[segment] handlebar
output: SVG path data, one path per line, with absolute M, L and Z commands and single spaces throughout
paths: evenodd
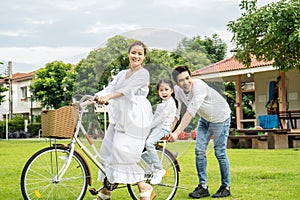
M 98 102 L 94 101 L 94 97 L 91 95 L 82 95 L 84 96 L 78 95 L 74 95 L 73 100 L 73 101 L 72 105 L 76 107 L 79 107 L 80 110 L 85 107 L 92 104 L 96 104 Z M 78 101 L 77 102 L 76 97 L 79 97 L 77 96 L 81 96 L 80 100 Z
M 80 110 L 85 107 L 92 104 L 99 106 L 100 105 L 94 98 L 94 96 L 90 95 L 80 95 L 78 94 L 73 96 L 73 106 L 78 107 Z M 79 96 L 81 97 L 79 101 L 76 101 L 76 97 L 80 97 Z M 109 103 L 105 104 L 105 105 L 109 105 L 107 104 Z

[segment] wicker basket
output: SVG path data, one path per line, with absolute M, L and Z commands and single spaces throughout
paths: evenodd
M 71 106 L 65 106 L 55 110 L 51 110 L 44 112 L 44 110 L 41 114 L 42 130 L 42 135 L 43 137 L 54 138 L 59 138 L 61 139 L 66 138 L 70 138 L 73 136 L 78 117 L 78 110 Z

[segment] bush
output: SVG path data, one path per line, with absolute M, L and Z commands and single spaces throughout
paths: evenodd
M 15 132 L 20 130 L 24 130 L 24 120 L 29 118 L 20 117 L 22 116 L 18 115 L 16 116 L 12 119 L 8 121 L 8 132 Z M 0 125 L 0 130 L 4 130 L 5 133 L 6 127 L 6 118 L 5 121 L 4 119 Z
M 23 133 L 25 128 L 25 120 L 27 120 L 29 121 L 28 117 L 24 117 L 21 115 L 17 115 L 12 118 L 12 119 L 8 121 L 8 132 L 9 132 L 11 137 L 18 138 L 18 135 L 16 135 L 20 132 Z M 27 129 L 31 136 L 37 136 L 38 134 L 38 132 L 41 127 L 41 123 L 33 123 L 32 125 L 32 129 L 31 129 L 31 125 L 30 122 L 27 126 Z M 2 137 L 4 137 L 6 130 L 6 119 L 4 119 L 1 124 L 1 121 L 0 124 L 0 130 L 2 133 Z M 31 131 L 31 130 L 32 130 L 32 134 Z
M 32 123 L 32 127 L 30 123 L 29 123 L 27 127 L 29 133 L 30 131 L 32 133 L 32 137 L 34 137 L 38 136 L 38 133 L 41 128 L 41 123 Z
M 20 130 L 24 130 L 24 121 L 29 119 L 27 118 L 29 117 L 24 117 L 21 115 L 16 115 L 10 120 L 9 120 L 8 124 L 9 128 L 9 132 L 16 132 Z

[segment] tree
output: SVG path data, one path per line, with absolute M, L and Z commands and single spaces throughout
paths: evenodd
M 174 52 L 178 54 L 182 57 L 188 62 L 193 65 L 189 67 L 193 70 L 198 69 L 208 65 L 212 63 L 214 63 L 224 59 L 225 58 L 227 46 L 225 42 L 221 39 L 219 37 L 217 34 L 213 34 L 210 38 L 205 36 L 202 40 L 200 36 L 196 36 L 190 39 L 186 38 L 183 38 L 178 45 L 176 51 Z
M 96 50 L 92 50 L 89 54 L 87 58 L 83 59 L 75 66 L 76 76 L 74 84 L 74 94 L 82 94 L 80 95 L 88 94 L 92 95 L 99 91 L 98 85 L 98 81 L 96 79 L 96 73 L 94 68 L 95 64 L 95 60 Z
M 0 76 L 0 79 L 3 81 L 1 85 L 0 86 L 0 106 L 4 101 L 4 99 L 6 95 L 1 94 L 5 92 L 8 91 L 8 88 L 3 85 L 6 84 L 4 78 L 5 77 Z
M 216 34 L 212 34 L 212 36 L 210 37 L 205 36 L 203 41 L 199 36 L 195 38 L 195 42 L 197 42 L 203 47 L 205 51 L 212 63 L 214 63 L 222 60 L 225 58 L 227 47 L 226 43 Z
M 274 60 L 274 66 L 279 69 L 285 71 L 296 69 L 300 70 L 300 18 L 299 20 L 300 12 L 300 0 L 281 0 L 266 5 L 259 8 L 256 6 L 257 0 L 241 0 L 240 8 L 245 10 L 241 17 L 236 20 L 228 23 L 228 29 L 234 34 L 232 39 L 236 44 L 237 53 L 235 54 L 235 58 L 247 66 L 250 66 L 251 62 L 251 56 L 255 56 L 259 60 L 271 61 Z
M 75 73 L 71 64 L 66 64 L 60 61 L 55 61 L 46 64 L 44 68 L 37 71 L 35 77 L 32 81 L 30 86 L 30 90 L 32 91 L 34 96 L 37 100 L 41 102 L 41 105 L 47 108 L 52 108 L 56 109 L 64 105 L 64 94 L 68 98 L 69 100 L 73 93 L 73 88 Z M 62 85 L 65 83 L 68 84 L 67 89 L 64 93 Z
M 1 94 L 5 92 L 8 91 L 8 88 L 4 86 L 3 88 L 3 85 L 6 84 L 5 79 L 6 78 L 8 77 L 2 77 L 4 76 L 0 75 L 0 80 L 3 80 L 1 82 L 2 84 L 0 86 L 0 106 L 4 101 L 4 97 L 6 96 Z M 0 61 L 0 65 L 2 65 L 5 63 L 1 62 Z

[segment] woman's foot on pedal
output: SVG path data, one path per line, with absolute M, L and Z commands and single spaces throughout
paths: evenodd
M 111 196 L 112 196 L 110 192 L 110 194 L 104 194 L 100 192 L 97 197 L 98 198 L 94 200 L 110 200 Z
M 153 200 L 156 196 L 156 195 L 152 187 L 150 185 L 150 188 L 146 191 L 140 192 L 140 200 Z

